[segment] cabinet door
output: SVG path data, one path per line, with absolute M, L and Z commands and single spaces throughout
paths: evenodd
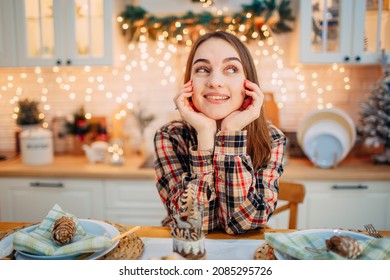
M 319 0 L 300 0 L 300 60 L 304 63 L 328 63 L 377 64 L 383 48 L 388 55 L 390 52 L 390 39 L 388 35 L 390 31 L 390 5 L 388 1 L 359 1 L 345 0 L 341 1 Z
M 105 184 L 106 211 L 108 220 L 115 221 L 123 224 L 132 225 L 149 225 L 160 226 L 162 221 L 166 216 L 166 212 L 157 191 L 154 180 L 108 180 Z
M 350 55 L 350 43 L 352 39 L 351 29 L 352 19 L 352 15 L 351 8 L 353 4 L 351 0 L 336 1 L 316 0 L 300 0 L 300 58 L 302 63 L 323 63 L 342 62 L 346 57 Z
M 338 228 L 363 229 L 365 224 L 370 223 L 374 224 L 378 229 L 390 230 L 390 193 L 389 182 L 329 182 L 305 181 L 306 193 L 304 203 L 300 206 L 300 211 L 298 217 L 298 228 Z
M 39 0 L 35 1 L 21 0 L 16 0 L 15 18 L 17 30 L 17 41 L 20 48 L 18 51 L 18 62 L 20 66 L 51 66 L 62 60 L 64 55 L 64 46 L 61 40 L 67 34 L 62 30 L 61 15 L 61 9 L 63 12 L 62 0 Z
M 15 34 L 16 34 L 14 22 L 12 16 L 14 12 L 14 5 L 13 0 L 0 0 L 0 67 L 16 66 L 16 47 Z
M 66 28 L 68 37 L 66 42 L 63 43 L 66 45 L 66 64 L 77 65 L 108 65 L 112 63 L 112 25 L 113 5 L 111 0 L 96 0 L 92 1 L 86 0 L 74 0 L 72 1 L 66 1 Z
M 80 180 L 31 178 L 23 179 L 10 178 L 10 179 L 0 179 L 0 216 L 2 221 L 25 221 L 32 222 L 41 221 L 55 204 L 60 205 L 64 210 L 69 212 L 80 218 L 104 219 L 103 208 L 103 185 L 102 181 L 96 180 Z
M 352 28 L 352 31 L 354 35 L 351 48 L 352 50 L 351 61 L 354 61 L 369 64 L 377 63 L 382 50 L 386 51 L 388 58 L 390 55 L 390 2 L 385 0 L 373 1 L 365 0 L 367 1 L 356 1 L 354 4 L 354 20 Z
M 15 0 L 16 12 L 17 40 L 20 47 L 19 54 L 19 66 L 26 66 L 81 65 L 108 65 L 112 63 L 112 24 L 111 20 L 113 11 L 112 4 L 112 0 L 98 0 L 94 1 L 82 0 L 37 0 L 33 1 L 25 0 Z

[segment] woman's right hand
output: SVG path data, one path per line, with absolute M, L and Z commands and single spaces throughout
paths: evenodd
M 198 133 L 198 138 L 200 137 L 207 142 L 214 141 L 214 137 L 217 130 L 217 126 L 216 121 L 209 118 L 205 115 L 196 109 L 190 101 L 193 94 L 193 90 L 192 79 L 182 86 L 179 92 L 174 98 L 174 102 L 183 120 L 190 124 Z M 198 141 L 201 146 L 203 141 Z M 211 137 L 213 139 L 207 139 Z M 211 144 L 207 144 L 208 147 Z

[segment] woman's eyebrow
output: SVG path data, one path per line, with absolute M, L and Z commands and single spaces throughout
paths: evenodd
M 237 57 L 228 57 L 224 59 L 223 62 L 223 63 L 227 63 L 227 62 L 235 60 L 241 63 L 241 60 Z M 210 61 L 207 59 L 200 58 L 200 59 L 195 60 L 193 64 L 194 66 L 196 63 L 203 62 L 210 64 Z
M 209 64 L 211 62 L 209 60 L 200 58 L 200 59 L 195 60 L 193 63 L 194 66 L 195 64 L 200 62 L 204 62 Z
M 240 64 L 241 62 L 241 60 L 237 57 L 227 57 L 229 58 L 225 58 L 223 61 L 224 63 L 235 60 L 239 62 Z

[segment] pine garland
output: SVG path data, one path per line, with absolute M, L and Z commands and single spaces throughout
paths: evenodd
M 264 25 L 269 26 L 274 33 L 283 33 L 292 31 L 292 28 L 286 22 L 294 20 L 292 12 L 290 0 L 253 0 L 252 4 L 242 5 L 242 11 L 231 15 L 226 15 L 216 16 L 209 12 L 195 13 L 190 11 L 181 16 L 173 15 L 165 17 L 158 17 L 151 15 L 142 7 L 131 5 L 127 5 L 125 9 L 118 18 L 124 36 L 127 36 L 129 41 L 139 41 L 141 35 L 146 35 L 149 39 L 156 40 L 161 34 L 167 40 L 176 43 L 182 43 L 189 39 L 193 41 L 199 36 L 199 32 L 202 28 L 205 32 L 217 30 L 226 30 L 236 34 L 248 41 L 257 39 L 263 39 L 261 28 Z

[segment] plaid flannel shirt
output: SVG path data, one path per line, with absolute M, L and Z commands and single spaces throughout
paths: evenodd
M 216 134 L 214 151 L 197 151 L 197 138 L 196 131 L 184 121 L 174 121 L 157 130 L 154 139 L 156 156 L 155 167 L 157 178 L 157 189 L 168 214 L 168 222 L 171 214 L 183 212 L 179 200 L 187 188 L 191 188 L 196 194 L 198 200 L 203 207 L 203 231 L 209 232 L 218 227 L 222 227 L 228 234 L 235 234 L 258 228 L 265 224 L 276 207 L 278 190 L 278 179 L 283 173 L 282 161 L 287 139 L 280 130 L 271 124 L 268 125 L 272 143 L 271 160 L 264 166 L 254 171 L 250 156 L 246 152 L 247 143 L 246 131 L 221 131 Z

